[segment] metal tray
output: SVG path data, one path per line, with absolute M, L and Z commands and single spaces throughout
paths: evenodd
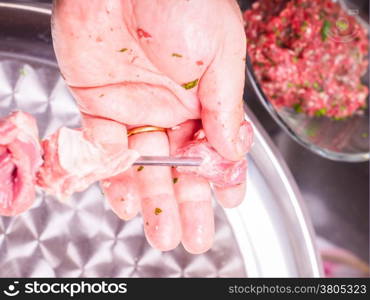
M 224 211 L 216 205 L 216 238 L 213 248 L 203 255 L 189 255 L 181 246 L 170 252 L 162 253 L 150 247 L 145 240 L 140 217 L 128 222 L 121 221 L 110 211 L 97 185 L 93 186 L 86 191 L 75 195 L 67 206 L 39 192 L 37 201 L 33 208 L 19 217 L 0 217 L 0 277 L 180 277 L 300 277 L 316 277 L 321 275 L 321 265 L 315 250 L 311 226 L 295 182 L 277 150 L 251 112 L 247 109 L 247 117 L 253 122 L 255 131 L 255 142 L 249 157 L 248 191 L 244 203 L 238 208 Z M 16 109 L 27 111 L 37 118 L 41 136 L 46 136 L 62 126 L 77 127 L 80 121 L 78 110 L 58 71 L 52 48 L 50 32 L 50 6 L 18 4 L 0 1 L 0 118 Z

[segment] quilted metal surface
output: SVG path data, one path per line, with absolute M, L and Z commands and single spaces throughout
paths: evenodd
M 128 222 L 120 221 L 110 210 L 98 186 L 94 185 L 85 192 L 76 194 L 67 205 L 39 192 L 37 202 L 31 210 L 19 216 L 11 218 L 0 217 L 0 277 L 7 277 L 99 277 L 117 277 L 121 276 L 144 277 L 218 277 L 238 277 L 246 275 L 243 259 L 230 226 L 221 208 L 216 208 L 216 236 L 213 248 L 204 255 L 190 255 L 180 246 L 176 250 L 164 253 L 151 248 L 145 240 L 141 217 Z M 7 115 L 10 111 L 18 109 L 31 113 L 37 118 L 41 136 L 44 137 L 62 126 L 78 127 L 80 118 L 77 108 L 55 66 L 49 62 L 1 53 L 0 58 L 0 117 Z

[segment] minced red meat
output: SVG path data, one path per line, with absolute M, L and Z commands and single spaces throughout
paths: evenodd
M 338 4 L 330 0 L 261 0 L 255 2 L 250 10 L 245 11 L 246 29 L 248 53 L 251 59 L 255 73 L 267 97 L 277 107 L 292 107 L 311 116 L 320 116 L 325 115 L 336 119 L 348 117 L 366 106 L 366 100 L 368 93 L 368 88 L 361 83 L 361 78 L 367 71 L 368 39 L 366 29 L 358 23 L 355 17 L 350 15 Z

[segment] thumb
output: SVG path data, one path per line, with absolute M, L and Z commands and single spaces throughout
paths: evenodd
M 221 155 L 230 160 L 239 160 L 248 152 L 252 141 L 252 128 L 250 124 L 244 120 L 243 98 L 245 64 L 244 59 L 246 50 L 244 33 L 241 25 L 240 30 L 234 30 L 234 34 L 230 33 L 224 41 L 222 50 L 218 53 L 201 80 L 198 93 L 202 107 L 201 116 L 204 130 L 208 140 L 211 144 Z M 236 36 L 232 41 L 232 35 Z

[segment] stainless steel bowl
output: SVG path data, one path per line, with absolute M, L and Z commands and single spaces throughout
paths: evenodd
M 238 208 L 224 211 L 216 205 L 216 237 L 214 247 L 204 255 L 190 255 L 181 247 L 165 253 L 153 249 L 147 244 L 143 232 L 141 219 L 137 218 L 129 222 L 120 221 L 110 210 L 96 184 L 83 193 L 76 194 L 67 206 L 39 192 L 37 202 L 32 209 L 18 217 L 0 217 L 0 276 L 51 277 L 86 276 L 116 277 L 120 276 L 133 277 L 244 277 L 316 277 L 321 275 L 321 265 L 315 249 L 310 221 L 295 183 L 283 160 L 260 125 L 251 112 L 247 109 L 247 117 L 254 123 L 255 141 L 249 159 L 248 191 L 244 203 Z M 37 118 L 40 132 L 43 137 L 53 132 L 61 126 L 78 127 L 80 116 L 74 101 L 60 76 L 53 52 L 50 34 L 50 6 L 16 4 L 0 1 L 0 118 L 15 109 L 21 109 L 32 114 Z

